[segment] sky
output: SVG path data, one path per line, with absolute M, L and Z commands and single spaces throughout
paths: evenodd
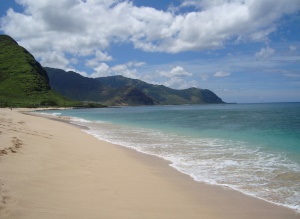
M 211 90 L 226 102 L 243 103 L 272 102 L 300 102 L 300 0 L 56 0 L 0 0 L 0 34 L 7 34 L 14 38 L 19 44 L 27 49 L 43 66 L 58 68 L 68 71 L 74 71 L 86 77 L 99 77 L 117 75 L 138 79 L 154 84 L 161 84 L 176 89 L 182 89 L 193 87 Z

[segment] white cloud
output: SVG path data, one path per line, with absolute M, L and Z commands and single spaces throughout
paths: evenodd
M 116 65 L 112 67 L 111 68 L 110 70 L 112 75 L 121 75 L 125 77 L 134 78 L 136 79 L 140 77 L 137 74 L 137 68 L 144 66 L 147 63 L 143 62 L 138 62 L 133 61 L 123 64 Z
M 299 0 L 276 1 L 272 0 L 218 0 L 184 1 L 183 5 L 196 5 L 197 9 L 191 12 L 174 14 L 168 11 L 161 11 L 147 7 L 135 7 L 131 1 L 111 0 L 62 0 L 58 1 L 48 0 L 17 0 L 24 8 L 24 13 L 19 13 L 12 10 L 8 11 L 7 16 L 1 19 L 1 29 L 6 33 L 14 37 L 24 46 L 34 53 L 45 48 L 37 48 L 36 40 L 46 42 L 39 47 L 47 47 L 47 51 L 51 50 L 66 53 L 85 55 L 96 55 L 96 51 L 104 51 L 111 43 L 125 43 L 132 42 L 135 47 L 147 51 L 158 51 L 174 53 L 184 51 L 209 49 L 222 47 L 230 39 L 249 40 L 264 40 L 275 28 L 275 22 L 284 15 L 295 12 L 300 9 Z
M 111 75 L 110 74 L 109 66 L 105 63 L 101 63 L 101 64 L 94 68 L 94 73 L 89 76 L 93 78 L 99 77 L 103 77 Z
M 69 61 L 69 60 L 65 58 L 64 54 L 55 51 L 51 51 L 47 53 L 47 55 L 46 55 L 43 53 L 40 55 L 41 63 L 43 63 L 43 66 L 59 68 L 65 68 L 65 66 L 68 66 L 70 62 Z
M 275 52 L 275 50 L 269 47 L 265 47 L 267 48 L 262 48 L 260 51 L 255 54 L 255 57 L 259 59 L 265 60 L 271 57 Z
M 183 79 L 184 78 L 172 77 L 174 78 L 170 78 L 166 81 L 162 83 L 164 85 L 168 87 L 170 87 L 176 89 L 186 89 L 192 87 L 197 87 L 199 86 L 197 81 L 193 80 L 188 81 Z
M 214 76 L 215 77 L 226 77 L 231 75 L 231 73 L 222 71 L 219 71 L 215 73 Z
M 185 89 L 191 87 L 197 87 L 198 85 L 197 81 L 196 81 L 192 78 L 193 74 L 189 72 L 188 72 L 181 66 L 174 66 L 176 67 L 172 67 L 169 71 L 160 71 L 153 75 L 152 76 L 151 78 L 155 78 L 157 81 L 158 77 L 160 81 L 154 82 L 156 84 L 162 84 L 168 87 L 170 87 L 176 89 Z
M 136 76 L 137 70 L 135 69 L 131 69 L 130 67 L 130 63 L 129 65 L 125 64 L 120 64 L 122 65 L 117 65 L 111 68 L 111 71 L 113 75 L 121 75 L 125 77 L 133 78 L 137 78 L 137 74 Z
M 104 53 L 100 51 L 96 51 L 95 58 L 93 59 L 87 60 L 86 63 L 87 66 L 92 67 L 99 65 L 99 63 L 106 61 L 111 61 L 112 59 L 112 57 L 108 55 L 108 54 L 104 52 Z
M 169 71 L 165 69 L 166 68 L 164 65 L 158 65 L 152 66 L 150 65 L 145 68 L 139 69 L 138 70 L 137 74 L 139 79 L 148 83 L 160 85 L 164 85 L 175 89 L 184 89 L 192 87 L 198 87 L 199 85 L 193 74 L 185 70 L 182 66 L 176 65 L 172 66 L 174 67 L 169 67 Z M 166 70 L 163 70 L 159 71 L 156 69 L 164 69 Z
M 140 62 L 128 62 L 128 63 L 116 65 L 111 67 L 109 66 L 105 63 L 101 63 L 94 68 L 94 73 L 89 76 L 93 78 L 100 77 L 110 76 L 117 75 L 121 75 L 125 77 L 134 78 L 139 78 L 137 75 L 137 68 L 144 65 L 146 63 Z
M 141 67 L 145 65 L 147 63 L 143 62 L 128 62 L 126 65 L 129 67 L 133 67 L 131 66 L 136 67 Z
M 173 67 L 170 71 L 163 71 L 159 72 L 160 77 L 161 76 L 174 78 L 175 77 L 181 77 L 192 76 L 193 74 L 186 71 L 183 67 L 179 66 L 175 66 L 177 67 Z

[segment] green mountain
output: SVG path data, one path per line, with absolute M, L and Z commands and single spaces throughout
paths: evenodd
M 6 106 L 27 107 L 57 105 L 62 105 L 71 103 L 62 96 L 52 90 L 49 84 L 49 79 L 46 71 L 27 50 L 20 46 L 19 46 L 17 42 L 9 36 L 5 35 L 0 35 L 0 107 Z
M 154 105 L 159 103 L 154 99 L 140 90 L 133 86 L 126 86 L 119 89 L 114 89 L 114 91 L 118 91 L 115 96 L 111 99 L 107 101 L 108 104 L 113 105 L 128 105 L 132 106 L 139 105 Z
M 95 101 L 99 102 L 104 100 L 102 96 L 106 94 L 105 93 L 106 88 L 100 83 L 92 79 L 81 76 L 81 75 L 71 71 L 67 72 L 63 70 L 45 67 L 45 69 L 50 79 L 50 84 L 53 89 L 61 94 L 70 98 L 82 101 Z
M 191 104 L 214 103 L 224 103 L 219 97 L 209 90 L 203 89 L 192 88 L 181 90 L 177 90 L 166 87 L 162 85 L 154 85 L 135 79 L 131 79 L 121 76 L 114 76 L 97 78 L 95 79 L 84 77 L 74 72 L 68 72 L 58 69 L 50 68 L 46 67 L 50 82 L 51 87 L 58 92 L 70 98 L 82 101 L 89 101 L 100 102 L 109 105 L 159 105 L 157 104 L 166 105 Z
M 135 79 L 131 79 L 121 76 L 112 76 L 108 77 L 95 78 L 101 83 L 116 89 L 121 88 L 125 86 L 133 86 L 154 99 L 158 103 L 162 105 L 167 105 L 190 104 L 194 104 L 215 103 L 224 103 L 221 98 L 220 98 L 210 90 L 204 89 L 192 88 L 180 90 L 172 89 L 162 85 L 157 85 L 149 84 L 140 80 Z
M 17 42 L 7 35 L 0 35 L 0 107 L 7 106 L 25 107 L 48 106 L 70 106 L 79 105 L 78 102 L 71 101 L 62 96 L 79 101 L 88 101 L 90 106 L 100 106 L 94 103 L 99 103 L 107 105 L 135 105 L 184 104 L 217 103 L 224 103 L 221 99 L 212 92 L 208 90 L 193 88 L 182 90 L 176 90 L 160 85 L 153 85 L 139 80 L 126 78 L 122 76 L 116 76 L 97 78 L 95 79 L 84 77 L 74 72 L 67 72 L 59 69 L 49 68 L 43 68 L 25 48 L 19 46 Z
M 77 73 L 71 71 L 67 72 L 63 70 L 46 67 L 45 68 L 50 79 L 50 84 L 53 89 L 65 96 L 77 100 L 82 101 L 99 102 L 106 105 L 154 105 L 156 102 L 150 97 L 138 89 L 133 86 L 125 86 L 114 88 L 99 81 L 95 79 L 84 77 Z

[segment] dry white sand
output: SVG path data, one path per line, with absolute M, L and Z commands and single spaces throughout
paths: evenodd
M 300 218 L 299 214 L 289 209 L 277 206 L 242 194 L 231 190 L 199 183 L 169 167 L 166 161 L 98 140 L 92 136 L 85 133 L 75 126 L 62 122 L 30 115 L 25 115 L 15 110 L 0 109 L 0 218 L 26 218 L 30 219 L 57 218 L 163 218 L 226 218 L 230 219 L 263 218 L 277 219 Z

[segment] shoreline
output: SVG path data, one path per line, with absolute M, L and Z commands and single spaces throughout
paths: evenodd
M 1 128 L 0 139 L 8 145 L 15 144 L 21 147 L 0 156 L 0 218 L 60 218 L 64 217 L 79 218 L 100 218 L 104 217 L 113 218 L 240 218 L 300 218 L 300 214 L 290 209 L 255 198 L 229 188 L 225 188 L 196 181 L 189 176 L 180 172 L 169 165 L 168 161 L 127 148 L 101 141 L 82 131 L 80 127 L 63 120 L 59 121 L 53 120 L 40 115 L 22 114 L 14 110 L 0 109 Z M 20 140 L 12 142 L 13 138 Z

